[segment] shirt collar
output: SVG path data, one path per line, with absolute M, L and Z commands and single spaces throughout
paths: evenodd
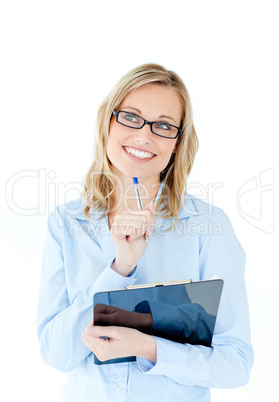
M 178 214 L 178 219 L 181 219 L 190 217 L 199 214 L 196 208 L 195 207 L 193 200 L 193 196 L 189 194 L 186 192 L 184 196 L 184 202 Z
M 69 202 L 65 204 L 66 213 L 70 216 L 76 219 L 86 221 L 86 218 L 83 211 L 83 207 L 85 206 L 84 200 L 81 198 L 74 200 Z M 96 213 L 98 214 L 94 214 L 94 218 L 98 215 L 99 218 L 101 215 L 101 213 Z

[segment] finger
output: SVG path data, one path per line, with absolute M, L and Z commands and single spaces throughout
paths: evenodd
M 143 236 L 146 230 L 146 225 L 142 225 L 141 227 L 135 228 L 134 229 L 127 239 L 129 241 L 133 241 Z
M 112 226 L 111 231 L 111 235 L 118 238 L 119 239 L 123 239 L 127 237 L 129 237 L 133 240 L 143 235 L 146 229 L 147 223 L 147 219 L 144 217 L 142 217 L 141 220 L 137 220 L 129 221 L 124 224 L 119 222 L 114 223 Z
M 99 338 L 103 337 L 112 338 L 116 340 L 120 340 L 121 338 L 121 332 L 117 326 L 101 327 L 103 326 L 94 326 L 91 330 L 90 332 L 91 336 L 96 337 L 94 338 Z
M 131 227 L 119 228 L 115 228 L 115 230 L 112 230 L 111 233 L 112 237 L 118 240 L 126 240 L 127 238 L 134 239 L 138 237 L 139 237 L 138 229 L 134 227 L 130 226 Z
M 89 334 L 85 332 L 84 331 L 81 338 L 83 342 L 92 352 L 96 354 L 96 352 L 98 349 L 98 348 L 100 345 L 101 338 L 96 338 Z
M 100 337 L 94 336 L 91 329 L 90 330 L 86 330 L 82 335 L 81 338 L 82 340 L 89 349 L 95 353 L 95 351 L 102 343 L 103 339 Z
M 88 326 L 87 325 L 84 331 L 84 334 L 90 332 L 91 331 L 91 327 L 92 329 L 94 324 L 93 322 L 92 320 Z
M 92 343 L 92 337 L 90 337 L 88 333 L 86 331 L 82 334 L 81 339 L 86 346 L 91 350 L 93 351 L 94 345 Z
M 150 237 L 153 231 L 153 218 L 155 211 L 155 204 L 152 202 L 150 202 L 145 209 L 139 212 L 140 215 L 126 214 L 120 214 L 115 217 L 111 230 L 111 234 L 115 240 L 133 241 L 145 235 L 145 239 Z
M 113 224 L 112 223 L 112 228 L 129 228 L 131 225 L 132 227 L 148 223 L 149 218 L 148 217 L 151 211 L 147 210 L 145 211 L 140 211 L 140 215 L 129 215 L 125 216 L 125 220 L 122 216 L 117 219 L 115 217 Z
M 152 202 L 150 202 L 146 205 L 145 210 L 149 210 L 151 213 L 153 218 L 154 214 L 155 216 L 155 211 L 156 207 L 154 202 L 150 201 Z
M 153 218 L 155 214 L 155 206 L 154 202 L 150 202 L 146 207 L 146 211 L 148 211 L 147 220 L 148 218 L 147 226 L 146 224 L 145 234 L 148 238 L 149 239 L 152 234 L 153 230 Z
M 136 211 L 133 211 L 133 213 L 123 213 L 116 215 L 113 222 L 121 222 L 140 221 L 142 220 L 145 221 L 146 214 L 147 216 L 149 212 L 153 213 L 153 209 L 151 205 L 152 203 L 150 205 L 148 204 L 145 209 Z
M 94 325 L 93 321 L 91 321 L 86 328 L 86 329 L 92 327 Z

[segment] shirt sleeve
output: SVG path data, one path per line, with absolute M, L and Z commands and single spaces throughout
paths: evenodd
M 98 291 L 121 289 L 127 286 L 135 283 L 134 275 L 127 277 L 123 277 L 111 269 L 111 263 L 104 267 L 102 272 L 94 283 L 89 285 L 87 289 L 79 293 L 75 300 L 70 305 L 68 296 L 64 262 L 64 252 L 61 232 L 64 226 L 60 215 L 57 208 L 55 214 L 49 215 L 44 248 L 40 290 L 37 317 L 38 322 L 37 327 L 37 332 L 39 340 L 41 353 L 44 360 L 47 364 L 63 372 L 71 371 L 79 365 L 91 352 L 81 340 L 81 336 L 87 325 L 93 320 L 93 295 Z
M 225 388 L 232 388 L 242 386 L 248 382 L 253 361 L 253 351 L 250 336 L 249 316 L 244 274 L 245 254 L 235 235 L 230 221 L 221 209 L 216 217 L 220 226 L 220 234 L 202 236 L 200 240 L 200 279 L 208 279 L 217 273 L 224 281 L 224 285 L 211 348 L 199 345 L 181 344 L 155 336 L 157 347 L 157 364 L 152 364 L 143 358 L 136 358 L 140 371 L 146 375 L 163 375 L 167 376 L 177 383 L 194 386 Z

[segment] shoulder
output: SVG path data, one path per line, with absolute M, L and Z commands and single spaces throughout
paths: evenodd
M 203 235 L 226 235 L 230 237 L 235 237 L 235 232 L 231 222 L 228 216 L 222 208 L 213 205 L 190 194 L 186 193 L 185 196 L 183 207 L 178 215 L 178 219 L 188 218 L 185 223 L 203 237 Z
M 86 218 L 84 214 L 84 210 L 85 204 L 84 200 L 81 197 L 64 203 L 59 204 L 49 213 L 48 218 L 48 225 L 52 226 L 53 225 L 62 228 L 68 227 L 70 225 L 74 225 L 78 223 L 82 225 L 88 223 Z
M 56 212 L 57 212 L 63 217 L 67 218 L 86 219 L 83 212 L 84 204 L 84 202 L 81 197 L 73 200 L 60 204 L 56 207 Z
M 216 218 L 214 217 L 225 215 L 224 211 L 220 208 L 202 200 L 186 192 L 184 196 L 184 201 L 181 210 L 179 211 L 178 218 L 197 217 L 194 219 L 209 217 Z
M 103 213 L 103 210 L 99 211 L 90 212 L 90 220 L 89 222 L 84 213 L 84 209 L 86 205 L 83 199 L 81 197 L 70 201 L 57 205 L 55 209 L 49 214 L 49 222 L 56 224 L 61 227 L 76 227 L 76 225 L 80 225 L 84 227 L 88 225 L 92 225 L 95 226 L 99 221 L 102 217 Z
M 191 200 L 194 206 L 196 211 L 200 214 L 204 214 L 209 212 L 214 214 L 215 215 L 223 211 L 220 207 L 214 206 L 215 205 L 209 203 L 194 196 L 187 193 L 186 192 L 186 196 L 188 196 Z
M 186 193 L 189 198 L 188 203 L 189 206 L 189 199 L 193 209 L 197 213 L 190 218 L 188 228 L 198 234 L 202 244 L 205 240 L 209 241 L 209 239 L 219 245 L 227 243 L 231 247 L 234 243 L 237 249 L 241 249 L 241 253 L 245 254 L 237 237 L 231 221 L 226 213 L 222 209 Z
M 57 205 L 54 209 L 49 212 L 48 217 L 48 227 L 49 231 L 58 231 L 69 226 L 73 220 L 79 220 L 86 221 L 83 211 L 84 201 L 80 198 L 79 198 L 63 203 Z

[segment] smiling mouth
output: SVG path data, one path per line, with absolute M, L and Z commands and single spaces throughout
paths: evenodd
M 156 156 L 156 154 L 148 152 L 149 151 L 140 151 L 133 148 L 128 147 L 124 146 L 123 148 L 130 154 L 135 156 L 141 159 L 150 159 Z

